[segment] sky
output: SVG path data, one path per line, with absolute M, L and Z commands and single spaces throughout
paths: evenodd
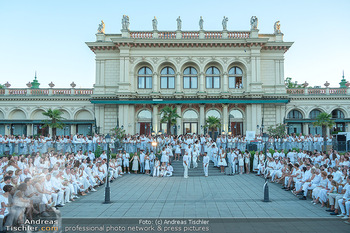
M 344 69 L 346 79 L 350 81 L 350 13 L 350 0 L 339 0 L 329 1 L 319 0 L 275 1 L 271 0 L 259 1 L 223 0 L 219 1 L 199 0 L 179 0 L 175 1 L 157 0 L 106 0 L 102 1 L 56 0 L 21 0 L 0 0 L 0 26 L 1 30 L 0 39 L 1 48 L 0 57 L 0 84 L 9 81 L 12 87 L 25 88 L 27 83 L 33 80 L 35 71 L 42 88 L 47 88 L 51 80 L 57 87 L 70 88 L 69 84 L 73 81 L 80 87 L 93 87 L 95 76 L 95 67 L 94 54 L 84 43 L 95 41 L 99 21 L 104 20 L 106 27 L 106 33 L 120 33 L 122 16 L 126 13 L 130 18 L 130 30 L 152 30 L 152 20 L 155 15 L 158 20 L 158 30 L 176 30 L 176 17 L 181 16 L 183 30 L 198 30 L 198 21 L 201 15 L 204 20 L 204 30 L 222 30 L 221 22 L 224 15 L 230 19 L 227 26 L 229 31 L 250 30 L 250 16 L 257 16 L 259 20 L 258 27 L 261 33 L 273 33 L 273 26 L 275 21 L 280 20 L 281 30 L 284 35 L 284 41 L 295 42 L 285 55 L 285 77 L 290 77 L 299 83 L 306 81 L 312 86 L 322 86 L 327 80 L 334 87 L 338 87 Z

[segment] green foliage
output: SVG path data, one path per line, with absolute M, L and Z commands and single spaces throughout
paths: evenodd
M 161 109 L 159 114 L 161 117 L 160 123 L 167 123 L 167 133 L 170 134 L 171 127 L 176 124 L 176 119 L 178 118 L 182 118 L 175 112 L 177 111 L 176 107 L 174 108 L 173 108 L 169 106 L 165 106 L 165 107 Z
M 65 125 L 65 124 L 61 122 L 64 118 L 62 116 L 63 112 L 58 109 L 53 109 L 53 111 L 51 108 L 46 111 L 46 112 L 41 113 L 51 119 L 49 120 L 44 120 L 44 127 L 48 127 L 52 128 L 52 135 L 54 139 L 56 136 L 56 129 L 58 128 L 62 129 Z
M 267 129 L 269 136 L 277 137 L 275 136 L 277 136 L 281 138 L 285 136 L 286 134 L 286 125 L 284 124 L 279 124 L 275 126 L 269 126 L 269 128 Z
M 98 156 L 99 158 L 102 153 L 102 150 L 100 145 L 98 145 L 95 151 L 95 154 L 94 152 L 96 159 Z
M 322 131 L 323 137 L 326 137 L 327 132 L 327 128 L 332 128 L 335 123 L 332 119 L 332 115 L 324 112 L 321 112 L 316 118 L 316 122 L 313 122 L 313 125 L 316 126 L 320 126 L 322 127 Z
M 292 78 L 288 77 L 285 79 L 285 84 L 286 88 L 302 88 L 302 85 L 301 84 L 297 84 L 297 82 L 292 82 Z
M 113 136 L 121 141 L 125 136 L 125 130 L 124 130 L 120 128 L 114 127 L 116 128 L 112 128 L 110 131 Z
M 206 128 L 208 128 L 212 133 L 213 134 L 217 129 L 217 128 L 221 127 L 220 119 L 218 117 L 210 116 L 209 116 L 206 121 L 205 129 Z

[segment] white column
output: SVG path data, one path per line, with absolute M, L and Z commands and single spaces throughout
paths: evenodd
M 308 130 L 309 132 L 309 124 L 307 123 L 303 123 L 303 134 L 306 134 L 304 135 L 309 134 Z
M 32 124 L 28 124 L 26 125 L 27 129 L 27 136 L 32 135 L 33 135 L 32 128 L 33 128 Z
M 262 104 L 257 104 L 256 107 L 256 116 L 255 114 L 256 119 L 256 123 L 253 127 L 253 129 L 255 129 L 257 133 L 260 133 L 260 128 L 262 124 Z M 259 130 L 257 130 L 257 125 L 259 125 Z
M 204 92 L 204 82 L 205 84 L 204 79 L 205 79 L 204 72 L 200 72 L 199 81 L 199 92 Z
M 158 105 L 153 105 L 153 118 L 152 116 L 153 120 L 152 125 L 153 125 L 153 129 L 155 132 L 157 134 L 159 130 L 158 121 Z
M 228 130 L 228 106 L 227 104 L 223 104 L 223 119 L 222 126 L 223 124 L 223 129 L 227 134 Z
M 135 128 L 136 121 L 135 118 L 135 105 L 131 104 L 129 106 L 129 114 L 130 124 L 129 131 L 130 129 L 130 134 L 134 134 L 136 133 Z
M 158 93 L 158 77 L 157 72 L 154 72 L 153 75 L 153 81 L 152 79 L 153 84 L 153 88 L 152 92 L 154 93 Z
M 275 60 L 275 83 L 276 85 L 280 84 L 280 64 L 279 60 Z
M 204 134 L 205 118 L 205 105 L 200 105 L 199 120 L 199 126 L 201 134 Z M 202 125 L 203 127 L 203 128 L 201 127 Z
M 95 84 L 97 85 L 101 85 L 101 77 L 100 73 L 101 67 L 101 62 L 100 60 L 96 60 L 96 79 L 95 83 L 96 82 Z
M 121 127 L 123 125 L 124 128 L 123 122 L 124 116 L 124 105 L 118 105 L 118 115 L 119 127 Z
M 283 119 L 283 116 L 281 114 L 281 107 L 280 105 L 276 105 L 275 107 L 276 117 L 275 121 L 277 121 L 274 123 L 278 124 L 282 123 Z
M 226 72 L 224 72 L 223 77 L 223 92 L 228 92 L 228 73 Z
M 250 105 L 246 105 L 246 125 L 247 123 L 246 129 L 247 131 L 251 131 L 252 129 L 252 106 Z M 245 134 L 245 132 L 242 133 Z
M 73 135 L 75 135 L 77 133 L 77 129 L 76 125 L 73 124 L 69 126 L 71 127 L 70 133 Z
M 181 76 L 180 72 L 177 72 L 176 77 L 176 93 L 180 93 L 182 92 L 181 85 Z
M 123 118 L 124 122 L 123 120 L 124 129 L 126 134 L 131 134 L 129 124 L 129 120 L 130 116 L 129 113 L 129 105 L 124 105 L 124 120 Z
M 182 126 L 183 128 L 182 123 L 182 118 L 178 118 L 176 120 L 177 134 L 179 134 L 177 135 L 182 134 L 182 129 L 183 131 Z M 182 109 L 181 111 L 182 106 L 180 105 L 176 105 L 176 113 L 181 117 L 182 117 Z M 180 129 L 177 127 L 180 126 Z
M 100 84 L 104 86 L 105 86 L 106 82 L 105 81 L 105 62 L 103 59 L 100 64 Z
M 280 71 L 279 84 L 284 84 L 284 60 L 280 60 L 279 64 L 280 66 Z
M 257 121 L 257 104 L 252 104 L 251 109 L 251 129 L 252 131 L 256 131 Z

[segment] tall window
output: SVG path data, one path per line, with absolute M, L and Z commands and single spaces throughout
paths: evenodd
M 206 88 L 210 89 L 213 88 L 220 88 L 220 73 L 219 69 L 213 66 L 211 67 L 209 67 L 206 72 Z
M 184 70 L 184 74 L 183 83 L 184 89 L 194 89 L 198 88 L 198 82 L 197 71 L 196 69 L 192 67 L 189 67 Z
M 297 110 L 293 110 L 289 112 L 287 116 L 288 119 L 301 119 L 303 118 L 301 112 Z
M 161 82 L 161 88 L 166 89 L 171 89 L 175 88 L 175 71 L 170 67 L 166 67 L 162 69 L 161 74 L 161 78 L 160 76 Z
M 242 80 L 243 74 L 242 69 L 236 66 L 234 67 L 232 67 L 229 71 L 229 88 L 243 88 Z
M 345 118 L 344 113 L 340 110 L 336 109 L 332 111 L 332 118 L 339 119 Z
M 309 115 L 309 118 L 312 119 L 316 119 L 317 117 L 321 112 L 320 110 L 314 109 L 316 110 L 312 110 Z
M 150 68 L 146 67 L 142 67 L 138 72 L 138 88 L 141 89 L 148 89 L 152 88 L 152 72 Z

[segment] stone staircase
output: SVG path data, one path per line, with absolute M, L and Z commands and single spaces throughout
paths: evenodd
M 191 161 L 191 167 L 188 171 L 188 175 L 189 177 L 194 176 L 192 177 L 204 176 L 203 165 L 202 159 L 201 157 L 197 167 L 198 168 L 193 168 L 193 164 Z M 178 177 L 182 176 L 183 178 L 184 171 L 182 157 L 181 155 L 180 161 L 172 161 L 172 165 L 174 170 L 173 175 L 174 176 L 178 176 Z M 210 161 L 209 165 L 209 171 L 208 169 L 209 176 L 223 176 L 224 174 L 225 173 L 220 173 L 220 169 L 216 167 L 213 167 L 214 163 Z

